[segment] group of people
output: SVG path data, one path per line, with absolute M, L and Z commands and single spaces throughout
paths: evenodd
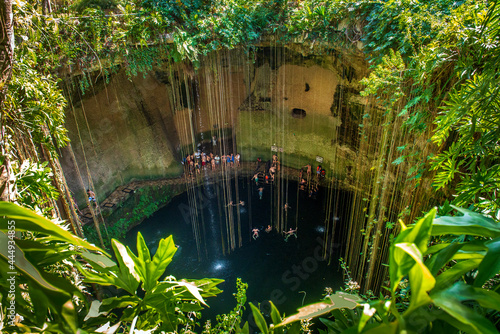
M 316 179 L 319 183 L 320 180 L 325 178 L 326 174 L 326 170 L 320 165 L 319 164 L 316 168 Z M 312 178 L 312 166 L 309 164 L 308 164 L 301 169 L 300 174 L 301 179 L 305 168 L 307 174 L 307 178 L 310 179 Z
M 312 176 L 311 171 L 312 173 L 312 167 L 308 164 L 301 169 L 299 176 L 300 180 L 299 185 L 299 190 L 308 193 L 308 197 L 315 199 L 318 193 L 319 189 L 319 181 L 324 178 L 326 173 L 324 169 L 319 164 L 316 170 L 316 181 Z M 303 175 L 305 171 L 306 175 Z
M 293 236 L 296 238 L 297 238 L 297 234 L 296 233 L 298 228 L 294 229 L 290 228 L 289 231 L 283 231 L 285 239 L 284 238 L 285 242 L 287 242 L 289 237 Z M 260 230 L 257 228 L 253 228 L 255 229 L 252 229 L 253 234 L 252 236 L 255 241 L 258 237 L 259 239 L 259 234 Z M 272 230 L 271 224 L 270 226 L 269 224 L 265 230 L 266 233 L 270 233 Z
M 182 159 L 182 163 L 184 167 L 185 171 L 192 175 L 196 173 L 200 174 L 202 169 L 204 170 L 208 169 L 215 170 L 221 167 L 240 167 L 240 153 L 233 154 L 233 153 L 225 155 L 220 156 L 216 154 L 202 152 L 199 150 L 192 154 L 188 154 Z
M 259 170 L 261 169 L 262 161 L 260 157 L 257 158 L 257 167 L 254 174 L 252 178 L 255 182 L 259 195 L 259 199 L 262 199 L 264 190 L 263 184 L 269 184 L 270 182 L 274 182 L 276 172 L 280 170 L 280 163 L 277 155 L 273 154 L 272 160 L 268 160 L 263 171 Z

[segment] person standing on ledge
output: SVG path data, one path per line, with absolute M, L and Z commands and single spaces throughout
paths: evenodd
M 259 182 L 259 177 L 258 173 L 254 175 L 252 179 L 253 180 L 255 179 L 256 186 L 258 186 Z
M 308 179 L 310 179 L 311 173 L 311 165 L 309 164 L 305 166 L 307 169 L 307 173 Z
M 237 168 L 238 167 L 240 167 L 240 155 L 238 152 L 235 156 L 235 160 Z
M 89 189 L 87 189 L 87 194 L 90 202 L 92 202 L 96 203 L 95 194 L 94 192 Z

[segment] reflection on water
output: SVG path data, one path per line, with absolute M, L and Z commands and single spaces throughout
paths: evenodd
M 324 233 L 325 231 L 325 227 L 323 225 L 319 225 L 315 227 L 315 231 L 319 233 Z
M 228 265 L 228 261 L 224 260 L 217 260 L 213 263 L 212 270 L 213 271 L 218 271 L 226 269 L 227 270 Z
M 199 211 L 204 225 L 200 230 L 204 235 L 202 248 L 203 258 L 199 261 L 190 218 L 185 216 L 192 214 L 186 208 L 189 196 L 185 193 L 176 197 L 165 207 L 128 233 L 127 242 L 134 249 L 137 231 L 142 233 L 153 255 L 160 239 L 172 235 L 178 250 L 165 275 L 172 275 L 178 278 L 198 279 L 205 277 L 221 278 L 226 281 L 219 286 L 224 291 L 220 296 L 206 300 L 210 307 L 202 313 L 205 318 L 215 319 L 216 314 L 229 312 L 235 305 L 233 294 L 236 289 L 235 284 L 237 276 L 248 283 L 247 299 L 255 304 L 271 299 L 281 311 L 289 315 L 301 306 L 304 294 L 299 291 L 306 291 L 305 304 L 318 301 L 322 296 L 325 286 L 337 290 L 342 282 L 342 273 L 339 269 L 337 261 L 333 260 L 329 267 L 322 257 L 327 252 L 332 252 L 332 260 L 342 256 L 342 245 L 338 242 L 329 250 L 323 248 L 325 205 L 321 190 L 316 200 L 301 194 L 297 195 L 297 183 L 288 182 L 289 191 L 287 201 L 291 208 L 284 217 L 288 227 L 298 227 L 297 238 L 290 238 L 286 243 L 282 231 L 265 232 L 265 228 L 269 225 L 275 226 L 276 207 L 273 203 L 274 189 L 269 185 L 260 201 L 256 185 L 245 180 L 238 181 L 239 199 L 245 202 L 245 206 L 240 205 L 231 207 L 233 219 L 237 222 L 239 209 L 243 246 L 223 257 L 223 240 L 227 238 L 225 202 L 215 194 L 222 192 L 219 185 L 206 185 L 199 189 L 205 199 L 202 207 Z M 254 228 L 259 229 L 259 236 L 256 241 L 250 237 Z M 342 192 L 338 192 L 338 196 L 345 196 Z M 342 217 L 347 213 L 339 212 Z

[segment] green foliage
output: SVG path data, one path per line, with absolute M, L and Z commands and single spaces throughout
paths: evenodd
M 402 231 L 395 239 L 390 249 L 390 290 L 393 297 L 389 300 L 380 299 L 365 304 L 359 320 L 352 316 L 352 321 L 356 321 L 358 332 L 365 332 L 369 333 L 390 330 L 394 332 L 409 331 L 417 331 L 431 332 L 433 328 L 440 328 L 444 332 L 454 332 L 458 329 L 471 333 L 499 333 L 488 319 L 495 320 L 495 313 L 499 308 L 497 301 L 500 297 L 496 291 L 481 288 L 485 282 L 499 273 L 500 267 L 491 264 L 492 257 L 497 255 L 497 241 L 500 230 L 499 224 L 484 216 L 464 209 L 456 208 L 462 215 L 452 217 L 446 216 L 435 218 L 436 211 L 432 210 L 415 224 L 407 228 L 403 226 Z M 477 237 L 469 242 L 451 243 L 434 240 L 432 247 L 427 246 L 433 240 L 432 236 L 460 235 L 472 233 Z M 332 333 L 337 333 L 341 325 L 339 318 L 333 323 L 326 322 Z M 410 291 L 409 303 L 401 303 L 401 288 Z M 468 284 L 463 282 L 470 272 L 475 272 L 475 278 Z M 425 319 L 424 323 L 415 319 Z
M 8 91 L 6 97 L 6 116 L 12 123 L 11 127 L 23 127 L 30 132 L 35 142 L 44 144 L 51 148 L 54 144 L 58 147 L 62 147 L 68 142 L 67 131 L 64 126 L 64 108 L 66 105 L 66 101 L 57 85 L 56 81 L 49 75 L 45 76 L 33 69 L 34 64 L 21 58 L 14 66 L 12 79 L 8 86 Z M 51 136 L 48 136 L 44 129 L 48 130 Z
M 3 216 L 0 220 L 0 242 L 2 246 L 0 250 L 0 305 L 3 315 L 12 315 L 7 309 L 13 299 L 15 303 L 15 312 L 24 318 L 23 322 L 11 321 L 15 317 L 5 317 L 0 320 L 0 326 L 9 331 L 59 333 L 76 332 L 79 325 L 77 312 L 82 309 L 84 297 L 80 287 L 74 286 L 67 277 L 72 277 L 71 269 L 75 264 L 75 259 L 73 255 L 80 253 L 82 249 L 95 250 L 99 249 L 76 237 L 57 224 L 13 203 L 0 202 L 0 210 Z M 47 269 L 59 264 L 64 261 L 66 263 L 65 274 L 62 276 Z M 21 233 L 31 236 L 26 238 L 21 238 Z
M 170 275 L 160 280 L 177 249 L 171 237 L 161 240 L 155 254 L 151 256 L 142 236 L 138 233 L 137 254 L 114 239 L 112 244 L 116 262 L 112 261 L 105 252 L 68 232 L 57 224 L 12 203 L 0 202 L 0 210 L 4 217 L 0 221 L 0 241 L 3 246 L 0 250 L 0 301 L 1 313 L 8 316 L 0 318 L 0 328 L 7 332 L 60 333 L 92 332 L 109 327 L 109 322 L 116 322 L 118 327 L 132 332 L 136 329 L 153 329 L 186 332 L 197 324 L 191 315 L 201 310 L 207 297 L 213 297 L 222 291 L 215 287 L 223 281 L 217 279 L 177 280 Z M 90 310 L 85 306 L 87 298 L 84 287 L 76 272 L 76 267 L 84 274 L 87 282 L 114 286 L 122 289 L 129 294 L 105 299 L 101 302 L 93 301 Z M 238 281 L 237 308 L 224 321 L 241 321 L 241 314 L 245 300 L 246 284 Z M 15 317 L 7 309 L 15 299 L 15 312 L 25 319 L 12 321 Z M 88 314 L 83 321 L 83 314 Z M 9 281 L 13 276 L 14 283 Z
M 401 85 L 404 75 L 405 65 L 399 52 L 394 52 L 391 48 L 388 55 L 383 57 L 381 63 L 370 73 L 369 77 L 361 80 L 360 83 L 366 86 L 365 90 L 361 92 L 361 96 L 365 96 L 372 95 L 384 98 L 382 102 L 385 108 L 391 108 L 405 95 L 401 90 Z
M 235 308 L 228 313 L 216 316 L 216 324 L 212 325 L 208 320 L 204 327 L 203 334 L 207 334 L 211 333 L 215 334 L 222 333 L 235 333 L 239 329 L 242 318 L 243 313 L 245 309 L 245 304 L 247 299 L 246 295 L 246 291 L 249 285 L 243 282 L 242 282 L 240 278 L 237 278 L 237 291 L 234 295 L 237 302 Z
M 20 167 L 17 161 L 13 162 L 11 166 L 17 192 L 16 202 L 24 207 L 31 208 L 29 209 L 42 211 L 43 205 L 46 203 L 47 199 L 57 199 L 59 194 L 56 189 L 52 184 L 52 170 L 47 166 L 48 162 L 40 163 L 33 163 L 29 160 L 25 160 Z
M 216 296 L 222 291 L 215 286 L 224 281 L 217 279 L 185 280 L 177 281 L 172 275 L 160 280 L 177 249 L 171 236 L 165 239 L 160 240 L 158 249 L 152 258 L 141 234 L 138 232 L 137 243 L 137 255 L 114 238 L 111 243 L 118 263 L 109 265 L 102 262 L 92 261 L 92 270 L 81 269 L 86 278 L 86 282 L 104 285 L 111 285 L 124 290 L 129 294 L 119 297 L 113 297 L 104 299 L 99 307 L 97 316 L 92 315 L 89 323 L 93 326 L 104 325 L 109 322 L 135 324 L 135 328 L 139 330 L 151 330 L 156 329 L 170 332 L 177 331 L 180 326 L 193 326 L 193 320 L 186 313 L 200 311 L 206 304 L 204 298 Z M 138 291 L 139 286 L 143 292 Z
M 461 331 L 469 333 L 499 333 L 492 322 L 499 322 L 500 298 L 496 277 L 500 272 L 500 265 L 495 261 L 500 251 L 500 224 L 485 216 L 465 209 L 454 207 L 460 215 L 436 217 L 436 209 L 432 210 L 416 223 L 408 227 L 402 225 L 402 231 L 394 240 L 390 248 L 389 265 L 391 297 L 373 299 L 363 303 L 359 297 L 339 292 L 327 296 L 324 301 L 301 308 L 298 313 L 280 321 L 279 311 L 273 309 L 273 325 L 268 326 L 259 308 L 250 303 L 255 321 L 262 333 L 273 333 L 284 326 L 313 317 L 329 315 L 329 319 L 320 319 L 328 331 L 318 330 L 322 333 L 398 333 L 415 332 L 434 333 L 436 329 L 441 332 L 451 333 Z M 470 241 L 446 242 L 448 236 L 455 236 L 465 240 L 464 233 L 475 235 Z M 484 284 L 488 281 L 494 281 L 497 285 Z M 343 263 L 343 268 L 348 271 Z
M 458 62 L 464 80 L 451 91 L 448 99 L 435 120 L 436 130 L 432 138 L 435 143 L 444 147 L 443 151 L 432 159 L 432 169 L 437 171 L 435 179 L 435 185 L 438 189 L 450 184 L 455 190 L 455 198 L 452 202 L 456 205 L 467 206 L 473 204 L 484 212 L 493 216 L 497 215 L 500 203 L 495 195 L 500 189 L 499 168 L 498 154 L 500 149 L 498 143 L 500 132 L 498 125 L 500 121 L 497 111 L 497 107 L 499 103 L 498 71 L 500 67 L 498 42 L 499 36 L 499 24 L 500 10 L 493 4 L 486 15 L 476 17 L 472 23 L 475 28 L 461 37 L 463 46 L 475 51 L 468 57 L 462 57 Z M 448 144 L 449 139 L 453 139 L 452 143 Z M 473 55 L 481 55 L 480 59 Z
M 408 0 L 396 1 L 389 0 L 381 2 L 363 1 L 359 2 L 358 8 L 367 22 L 364 27 L 365 33 L 364 41 L 367 52 L 373 54 L 382 56 L 387 54 L 387 50 L 394 49 L 398 49 L 403 56 L 408 57 L 414 54 L 414 52 L 434 39 L 448 19 L 449 16 L 453 14 L 454 9 L 466 3 L 466 1 L 452 1 L 448 0 L 434 1 L 412 1 Z
M 306 35 L 313 40 L 320 40 L 341 41 L 340 36 L 349 40 L 349 32 L 356 29 L 351 26 L 341 27 L 342 22 L 355 26 L 355 14 L 354 10 L 357 4 L 352 1 L 330 1 L 306 0 L 298 2 L 296 7 L 289 9 L 289 18 L 286 22 L 287 33 L 293 36 Z M 350 42 L 356 42 L 359 38 L 353 35 Z
M 123 204 L 123 208 L 118 208 L 112 217 L 105 217 L 108 224 L 107 231 L 110 238 L 114 238 L 120 240 L 124 240 L 127 232 L 133 227 L 152 215 L 160 208 L 170 201 L 172 197 L 176 195 L 176 191 L 175 187 L 167 187 L 157 188 L 150 187 L 138 189 L 133 196 Z M 88 224 L 83 227 L 87 239 L 91 242 L 97 244 L 99 240 L 94 226 Z M 106 247 L 111 247 L 110 240 L 106 239 L 104 242 Z M 104 236 L 104 227 L 101 227 L 101 232 Z
M 76 12 L 81 13 L 85 11 L 85 9 L 91 8 L 104 10 L 108 9 L 112 9 L 116 8 L 117 4 L 117 2 L 113 0 L 80 0 L 75 2 L 72 6 Z

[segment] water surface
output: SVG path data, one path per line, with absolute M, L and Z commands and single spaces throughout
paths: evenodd
M 210 308 L 202 312 L 205 319 L 215 319 L 215 314 L 226 313 L 235 307 L 236 278 L 240 277 L 243 281 L 248 283 L 247 300 L 256 303 L 272 300 L 281 313 L 292 314 L 299 306 L 319 301 L 326 286 L 336 290 L 342 285 L 342 273 L 339 269 L 337 258 L 342 255 L 342 244 L 339 231 L 347 213 L 345 209 L 332 216 L 337 224 L 336 244 L 327 252 L 332 252 L 332 260 L 330 265 L 322 258 L 327 193 L 327 189 L 320 189 L 315 199 L 302 192 L 297 192 L 297 182 L 283 181 L 280 187 L 264 184 L 263 198 L 259 200 L 258 187 L 246 178 L 240 178 L 238 182 L 239 199 L 245 202 L 244 206 L 232 207 L 232 215 L 236 226 L 238 221 L 238 209 L 241 229 L 243 246 L 229 253 L 222 247 L 222 239 L 227 237 L 226 222 L 228 218 L 223 207 L 230 201 L 221 184 L 208 184 L 177 196 L 170 203 L 127 234 L 127 243 L 135 250 L 136 235 L 139 230 L 144 237 L 152 253 L 156 251 L 159 240 L 172 234 L 178 250 L 165 275 L 172 275 L 179 279 L 183 278 L 196 279 L 207 277 L 220 278 L 226 281 L 218 286 L 225 291 L 221 294 L 206 301 Z M 263 231 L 267 225 L 272 225 L 278 214 L 278 192 L 281 219 L 286 219 L 288 227 L 298 228 L 297 238 L 292 236 L 286 242 L 282 232 L 274 230 L 270 233 Z M 191 214 L 188 204 L 193 203 L 192 196 L 197 196 L 198 217 L 203 241 L 200 246 L 201 254 L 201 261 L 199 261 L 197 248 L 193 233 Z M 235 182 L 230 183 L 232 201 L 236 202 Z M 259 237 L 255 241 L 251 236 L 253 227 L 260 229 Z M 280 204 L 289 202 L 290 209 L 286 213 Z M 348 196 L 343 192 L 335 191 L 333 199 L 337 196 Z

